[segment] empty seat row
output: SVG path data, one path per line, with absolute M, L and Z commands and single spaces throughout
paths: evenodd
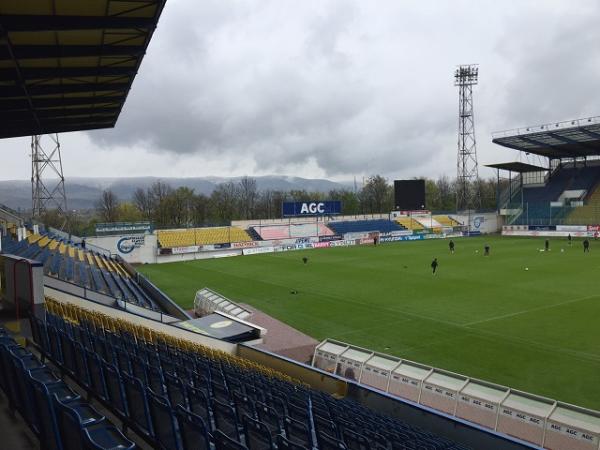
M 113 408 L 113 412 L 124 419 L 149 441 L 166 449 L 208 448 L 208 444 L 220 448 L 250 449 L 305 448 L 368 450 L 420 449 L 429 450 L 462 448 L 454 443 L 393 418 L 381 415 L 349 400 L 338 400 L 300 385 L 277 378 L 210 356 L 179 348 L 160 341 L 152 342 L 141 340 L 126 331 L 109 331 L 88 320 L 66 321 L 54 314 L 47 314 L 46 322 L 37 319 L 31 324 L 35 339 L 47 354 L 85 387 Z M 203 442 L 193 447 L 187 445 L 194 432 L 193 442 Z
M 127 438 L 98 411 L 71 389 L 35 356 L 31 352 L 17 344 L 4 330 L 0 329 L 0 388 L 6 396 L 11 410 L 18 411 L 35 435 L 39 438 L 43 448 L 54 450 L 99 449 L 135 449 L 135 444 Z
M 399 231 L 404 229 L 401 225 L 393 221 L 382 219 L 377 219 L 373 220 L 342 221 L 338 222 L 329 222 L 327 226 L 337 234 L 343 234 L 353 232 L 371 232 L 376 231 L 384 233 L 394 231 Z
M 184 247 L 188 246 L 218 244 L 226 243 L 251 241 L 252 239 L 246 231 L 238 227 L 210 227 L 206 228 L 197 228 L 182 230 L 161 230 L 157 231 L 157 237 L 159 245 L 163 248 Z
M 85 288 L 105 294 L 132 304 L 157 311 L 161 310 L 158 306 L 118 263 L 109 258 L 81 250 L 60 242 L 59 245 L 65 245 L 62 252 L 58 246 L 51 250 L 51 244 L 59 241 L 49 240 L 46 236 L 34 235 L 18 243 L 8 239 L 8 248 L 3 247 L 3 251 L 39 261 L 44 265 L 44 273 Z M 40 247 L 44 240 L 46 240 L 45 246 Z

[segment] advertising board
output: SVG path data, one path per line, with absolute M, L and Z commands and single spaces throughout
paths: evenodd
M 282 207 L 282 217 L 306 216 L 327 215 L 334 215 L 341 214 L 341 201 L 309 201 L 305 202 L 283 202 Z

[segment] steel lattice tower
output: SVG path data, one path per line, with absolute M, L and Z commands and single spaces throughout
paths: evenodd
M 67 204 L 60 148 L 60 144 L 57 133 L 48 135 L 33 135 L 31 141 L 31 150 L 32 172 L 31 178 L 32 186 L 32 214 L 34 218 L 39 217 L 49 209 L 56 209 L 58 213 L 64 217 L 66 223 L 67 209 Z
M 454 73 L 455 85 L 459 87 L 459 111 L 458 134 L 457 177 L 457 192 L 456 205 L 457 211 L 469 209 L 478 209 L 481 205 L 481 200 L 479 187 L 478 166 L 476 148 L 473 105 L 473 86 L 478 83 L 478 65 L 460 65 Z

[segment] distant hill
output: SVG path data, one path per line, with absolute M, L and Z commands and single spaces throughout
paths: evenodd
M 193 189 L 196 193 L 211 194 L 217 184 L 229 181 L 237 182 L 243 177 L 234 177 L 230 178 L 220 177 L 178 178 L 145 177 L 111 178 L 96 178 L 72 177 L 65 180 L 69 209 L 86 209 L 93 208 L 102 191 L 109 188 L 122 200 L 129 200 L 137 188 L 146 188 L 159 180 L 168 184 L 175 188 L 183 186 Z M 351 183 L 339 183 L 324 179 L 308 179 L 297 177 L 271 176 L 256 177 L 258 190 L 277 190 L 281 191 L 302 190 L 321 192 L 327 192 L 333 189 L 349 188 Z M 27 210 L 31 208 L 31 184 L 29 180 L 11 180 L 7 181 L 0 181 L 0 202 L 14 209 Z

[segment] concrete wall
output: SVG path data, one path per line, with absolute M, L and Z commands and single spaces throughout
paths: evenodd
M 500 231 L 503 224 L 502 218 L 495 213 L 483 213 L 461 214 L 449 214 L 450 217 L 465 225 L 470 224 L 469 230 L 472 232 L 479 232 L 482 234 L 496 233 Z
M 237 345 L 199 334 L 164 323 L 157 322 L 147 318 L 139 316 L 101 304 L 92 302 L 47 286 L 44 291 L 46 295 L 60 302 L 67 302 L 89 310 L 98 312 L 139 325 L 144 326 L 177 338 L 193 342 L 232 354 L 236 354 L 236 349 Z
M 96 236 L 87 238 L 86 242 L 109 250 L 111 254 L 117 254 L 126 261 L 130 263 L 155 263 L 157 252 L 157 236 L 154 234 L 122 234 L 124 235 L 106 236 Z

